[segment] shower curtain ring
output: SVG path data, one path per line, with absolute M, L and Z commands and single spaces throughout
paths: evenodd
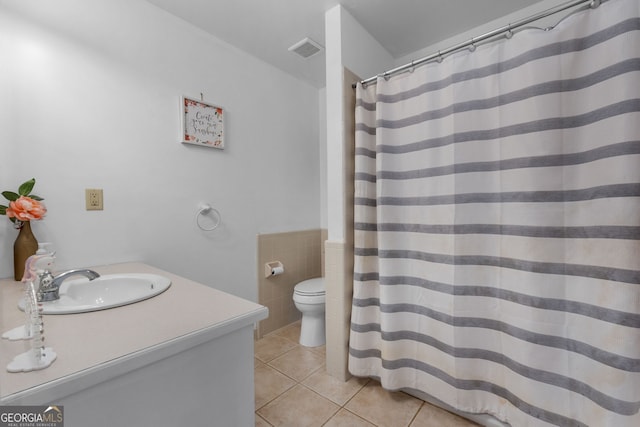
M 412 60 L 410 65 L 409 70 L 408 68 L 409 73 L 413 73 L 415 69 L 414 60 Z
M 600 6 L 601 2 L 601 0 L 592 0 L 590 4 L 590 8 L 593 9 L 595 9 Z
M 506 31 L 505 36 L 507 39 L 511 39 L 513 37 L 513 33 L 511 28 L 511 24 L 509 22 L 507 33 Z
M 443 58 L 441 54 L 441 52 L 442 51 L 438 50 L 438 56 L 437 61 L 438 63 L 442 63 L 443 62 Z
M 472 38 L 469 45 L 468 49 L 470 52 L 474 52 L 476 49 L 474 38 Z

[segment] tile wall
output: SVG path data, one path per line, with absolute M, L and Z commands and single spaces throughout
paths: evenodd
M 350 377 L 347 367 L 348 361 L 348 350 L 351 308 L 353 289 L 353 247 L 341 242 L 326 241 L 325 245 L 326 253 L 326 265 L 325 269 L 326 279 L 326 331 L 327 336 L 326 347 L 326 368 L 328 373 L 334 377 L 346 382 Z
M 355 92 L 351 85 L 361 79 L 346 68 L 343 71 L 343 85 L 345 89 L 343 96 L 343 106 L 344 176 L 344 222 L 343 226 L 345 231 L 344 239 L 339 241 L 327 241 L 325 245 L 327 262 L 325 269 L 326 279 L 326 317 L 327 321 L 326 364 L 326 370 L 332 376 L 346 382 L 350 377 L 347 364 L 348 360 L 348 345 L 353 286 L 354 238 L 354 208 L 355 142 Z
M 296 284 L 304 280 L 315 277 L 323 276 L 324 268 L 324 243 L 327 234 L 326 230 L 315 229 L 289 232 L 268 234 L 258 234 L 257 242 L 258 303 L 265 306 L 269 309 L 269 317 L 259 323 L 257 331 L 258 339 L 269 333 L 292 323 L 301 318 L 301 314 L 296 308 L 293 301 L 293 290 Z M 284 265 L 284 273 L 276 276 L 265 277 L 264 263 L 279 261 Z

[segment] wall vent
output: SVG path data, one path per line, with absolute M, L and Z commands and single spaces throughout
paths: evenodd
M 296 53 L 304 58 L 308 58 L 314 55 L 323 50 L 323 47 L 316 42 L 308 38 L 306 38 L 291 46 L 288 50 Z

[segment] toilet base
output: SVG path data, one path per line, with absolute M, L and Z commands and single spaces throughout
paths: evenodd
M 326 340 L 325 331 L 325 317 L 324 312 L 320 313 L 311 313 L 303 315 L 301 323 L 301 330 L 299 342 L 301 346 L 310 347 L 315 347 L 325 345 Z

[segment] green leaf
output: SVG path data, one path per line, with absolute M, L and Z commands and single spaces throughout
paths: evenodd
M 0 206 L 0 215 L 6 215 L 7 206 L 1 205 Z
M 33 179 L 27 181 L 20 185 L 18 192 L 20 195 L 24 196 L 28 196 L 29 194 L 32 190 L 35 185 L 35 178 L 31 178 Z
M 45 199 L 41 197 L 33 194 L 32 194 L 27 197 L 29 197 L 34 200 L 39 201 L 41 201 Z
M 1 193 L 6 199 L 10 201 L 14 201 L 18 199 L 20 196 L 20 195 L 14 192 L 9 191 L 5 191 Z

